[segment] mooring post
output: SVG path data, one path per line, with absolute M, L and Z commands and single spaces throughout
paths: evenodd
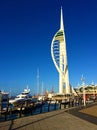
M 56 101 L 54 105 L 54 110 L 56 110 Z
M 42 105 L 41 103 L 40 109 L 40 113 L 42 113 Z
M 50 102 L 48 105 L 48 113 L 50 110 Z
M 19 117 L 21 117 L 22 113 L 22 107 L 21 105 L 20 110 Z
M 2 94 L 0 92 L 0 117 L 2 114 Z
M 33 113 L 33 106 L 31 106 L 31 116 Z
M 61 103 L 59 103 L 60 107 L 59 105 L 59 109 L 61 109 Z
M 8 109 L 8 105 L 5 112 L 5 122 L 7 119 Z
M 66 108 L 66 104 L 64 102 L 64 108 Z

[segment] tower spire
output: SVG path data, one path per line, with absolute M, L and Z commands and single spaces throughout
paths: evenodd
M 60 29 L 63 30 L 64 30 L 63 18 L 63 14 L 62 7 L 61 5 L 61 12 L 60 25 Z

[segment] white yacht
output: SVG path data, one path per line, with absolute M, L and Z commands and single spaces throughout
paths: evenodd
M 15 97 L 15 99 L 11 99 L 10 98 L 9 103 L 15 105 L 13 106 L 17 106 L 24 102 L 26 100 L 28 100 L 32 98 L 31 93 L 30 95 L 30 90 L 27 86 L 26 90 L 25 88 L 24 91 L 20 94 Z

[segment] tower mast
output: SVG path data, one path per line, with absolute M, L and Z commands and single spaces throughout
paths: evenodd
M 60 30 L 64 30 L 64 26 L 63 19 L 63 15 L 62 6 L 61 9 L 61 13 L 60 26 Z

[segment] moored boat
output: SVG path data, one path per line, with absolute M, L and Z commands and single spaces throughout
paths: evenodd
M 24 91 L 20 94 L 15 97 L 15 99 L 10 99 L 9 102 L 11 105 L 12 103 L 14 107 L 15 105 L 15 107 L 21 105 L 22 104 L 27 100 L 31 100 L 32 97 L 30 93 L 30 89 L 27 87 L 28 88 L 24 89 Z
M 8 106 L 9 98 L 9 93 L 8 92 L 0 91 L 0 112 L 4 110 L 6 110 L 7 106 Z

